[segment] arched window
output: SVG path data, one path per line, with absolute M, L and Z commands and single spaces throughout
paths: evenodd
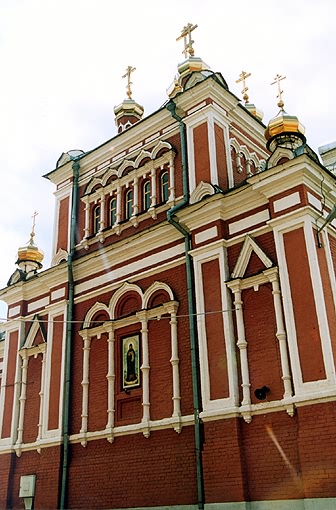
M 133 208 L 133 192 L 134 191 L 130 190 L 126 193 L 126 198 L 125 202 L 126 208 L 125 210 L 126 214 L 126 219 L 128 219 L 132 216 Z
M 112 226 L 115 224 L 116 220 L 116 206 L 117 202 L 115 198 L 114 198 L 110 200 L 109 207 L 109 225 Z
M 168 176 L 168 172 L 166 171 L 161 174 L 161 200 L 162 202 L 166 202 L 168 199 L 169 195 Z
M 99 231 L 100 227 L 100 207 L 101 206 L 97 205 L 94 207 L 93 214 L 93 233 L 95 234 Z
M 144 184 L 143 189 L 143 208 L 144 210 L 148 210 L 150 208 L 151 196 L 151 192 L 150 181 L 146 181 Z

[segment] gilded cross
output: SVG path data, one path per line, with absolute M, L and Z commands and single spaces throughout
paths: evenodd
M 245 103 L 247 103 L 249 98 L 247 94 L 248 87 L 246 85 L 246 79 L 251 76 L 251 73 L 247 73 L 244 71 L 242 71 L 240 75 L 238 80 L 236 80 L 236 84 L 237 83 L 243 82 L 243 88 L 242 92 Z
M 282 97 L 283 92 L 281 89 L 280 85 L 280 81 L 281 81 L 287 77 L 283 76 L 282 76 L 278 74 L 277 74 L 274 80 L 271 84 L 272 85 L 276 84 L 277 82 L 278 89 L 278 93 L 277 97 L 279 98 L 278 106 L 281 108 L 283 108 L 284 104 Z
M 127 84 L 126 89 L 128 98 L 131 99 L 132 93 L 131 88 L 132 82 L 130 81 L 131 79 L 131 73 L 135 71 L 136 69 L 135 67 L 129 66 L 128 66 L 126 70 L 126 73 L 121 77 L 123 78 L 127 78 Z
M 187 59 L 188 55 L 193 57 L 194 53 L 194 50 L 193 46 L 192 46 L 194 42 L 191 38 L 191 32 L 199 26 L 197 25 L 198 24 L 194 25 L 192 23 L 188 23 L 188 25 L 187 25 L 182 29 L 181 34 L 176 40 L 177 41 L 178 41 L 183 38 L 184 40 L 184 49 L 182 52 Z
M 35 210 L 32 216 L 33 221 L 32 228 L 32 234 L 30 234 L 34 236 L 35 235 L 35 231 L 36 217 L 38 214 L 37 210 L 36 212 Z

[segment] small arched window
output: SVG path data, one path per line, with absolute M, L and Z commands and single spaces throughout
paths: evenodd
M 125 202 L 126 208 L 126 219 L 128 219 L 132 216 L 133 208 L 133 192 L 134 191 L 130 190 L 126 193 L 126 198 Z
M 144 210 L 148 210 L 150 208 L 151 196 L 150 181 L 146 181 L 144 184 L 143 189 L 143 208 Z
M 116 204 L 117 202 L 115 198 L 114 198 L 110 200 L 109 209 L 109 225 L 112 226 L 115 224 L 116 220 Z
M 101 206 L 97 205 L 94 207 L 93 214 L 93 233 L 95 234 L 99 231 L 100 227 L 100 207 Z
M 168 199 L 169 195 L 168 176 L 168 172 L 166 171 L 161 174 L 161 198 L 162 202 L 166 202 Z

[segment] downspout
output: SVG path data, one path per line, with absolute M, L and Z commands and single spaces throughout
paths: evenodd
M 196 321 L 195 292 L 195 288 L 193 264 L 192 258 L 189 252 L 191 247 L 191 235 L 179 222 L 174 219 L 175 213 L 189 203 L 189 194 L 188 171 L 187 156 L 186 133 L 185 125 L 182 119 L 176 112 L 176 105 L 171 99 L 166 106 L 173 118 L 179 122 L 181 148 L 182 170 L 183 194 L 183 200 L 178 204 L 167 211 L 167 220 L 173 226 L 184 236 L 185 242 L 186 271 L 190 338 L 192 373 L 193 403 L 194 409 L 194 419 L 195 441 L 198 506 L 199 509 L 204 509 L 204 490 L 203 471 L 202 452 L 204 435 L 203 432 L 203 426 L 199 416 L 202 409 L 201 404 L 200 379 L 198 344 Z
M 69 439 L 70 392 L 71 372 L 72 329 L 73 321 L 74 299 L 73 261 L 75 250 L 75 238 L 77 218 L 78 184 L 79 172 L 80 164 L 75 160 L 72 165 L 73 173 L 73 181 L 72 200 L 71 213 L 70 236 L 70 247 L 67 261 L 68 275 L 68 294 L 67 315 L 66 336 L 65 359 L 65 377 L 64 382 L 63 405 L 62 435 L 63 437 L 63 455 L 61 479 L 61 483 L 60 502 L 59 506 L 60 510 L 64 510 L 66 501 L 68 482 Z

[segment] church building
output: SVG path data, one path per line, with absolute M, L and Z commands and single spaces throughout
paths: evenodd
M 114 109 L 117 134 L 90 152 L 70 151 L 62 154 L 53 170 L 43 176 L 54 184 L 55 210 L 51 268 L 42 268 L 43 254 L 36 241 L 35 216 L 29 242 L 18 250 L 17 268 L 0 294 L 9 307 L 0 349 L 0 509 L 71 510 L 145 509 L 150 510 L 336 510 L 336 205 L 335 145 L 326 146 L 320 153 L 326 164 L 308 145 L 300 119 L 284 110 L 281 74 L 275 77 L 273 89 L 278 89 L 278 106 L 266 127 L 259 109 L 248 100 L 246 82 L 249 74 L 242 71 L 243 99 L 233 94 L 221 73 L 212 71 L 195 53 L 190 33 L 197 27 L 189 23 L 181 32 L 185 56 L 169 89 L 166 104 L 145 118 L 143 107 L 132 98 L 130 65 L 126 70 L 127 98 Z

